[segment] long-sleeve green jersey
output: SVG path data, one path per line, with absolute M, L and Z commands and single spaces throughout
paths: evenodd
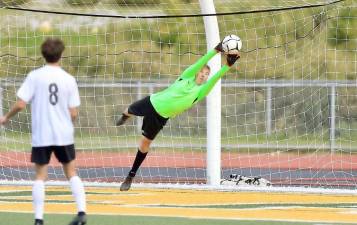
M 205 83 L 198 86 L 195 81 L 196 75 L 207 63 L 211 58 L 215 56 L 217 52 L 215 50 L 211 50 L 203 56 L 194 64 L 187 68 L 175 82 L 167 88 L 159 92 L 155 93 L 150 96 L 150 100 L 154 108 L 158 114 L 165 118 L 171 118 L 176 116 L 181 113 L 190 108 L 199 101 L 209 94 L 209 93 L 220 78 L 229 70 L 229 66 L 225 65 L 214 75 Z

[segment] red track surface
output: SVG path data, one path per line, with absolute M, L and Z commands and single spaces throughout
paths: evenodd
M 291 169 L 315 169 L 338 170 L 357 170 L 357 154 L 300 154 L 302 155 L 294 154 L 250 154 L 228 153 L 223 153 L 221 162 L 223 168 L 260 168 Z M 206 164 L 206 155 L 202 153 L 159 153 L 151 152 L 142 167 L 161 167 L 184 168 L 192 167 L 197 168 L 203 168 Z M 77 154 L 77 167 L 130 167 L 134 159 L 136 152 L 130 153 L 117 153 L 95 152 L 81 152 Z M 0 167 L 22 167 L 33 166 L 30 162 L 30 153 L 18 152 L 2 152 L 0 155 Z M 51 165 L 56 166 L 60 165 L 53 156 Z

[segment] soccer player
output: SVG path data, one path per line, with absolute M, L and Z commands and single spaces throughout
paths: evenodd
M 77 118 L 78 112 L 77 108 L 80 104 L 80 99 L 78 89 L 75 78 L 62 69 L 60 65 L 60 60 L 65 47 L 62 41 L 58 39 L 46 39 L 41 46 L 41 52 L 46 61 L 46 65 L 29 73 L 17 92 L 18 99 L 9 112 L 4 116 L 0 118 L 0 124 L 4 124 L 13 116 L 25 108 L 27 103 L 31 103 L 32 133 L 32 149 L 31 160 L 35 165 L 35 171 L 36 173 L 32 191 L 33 203 L 35 214 L 35 225 L 40 225 L 44 224 L 43 220 L 45 191 L 44 181 L 46 180 L 48 171 L 47 171 L 52 152 L 53 152 L 58 160 L 62 165 L 66 177 L 69 181 L 71 189 L 77 205 L 78 210 L 78 214 L 69 225 L 82 225 L 86 224 L 86 203 L 84 187 L 82 182 L 76 173 L 74 161 L 75 157 L 73 121 Z
M 123 112 L 121 117 L 117 122 L 117 126 L 124 124 L 126 120 L 132 116 L 143 116 L 142 133 L 142 137 L 139 143 L 139 147 L 134 161 L 132 167 L 120 188 L 121 191 L 126 191 L 130 189 L 132 181 L 136 174 L 138 169 L 144 160 L 148 152 L 151 143 L 159 132 L 165 125 L 168 119 L 174 117 L 188 109 L 201 100 L 209 93 L 216 83 L 230 68 L 239 58 L 239 54 L 233 55 L 226 55 L 226 64 L 214 75 L 207 81 L 210 71 L 210 67 L 206 63 L 219 52 L 223 52 L 221 42 L 215 48 L 209 51 L 194 64 L 187 68 L 175 82 L 167 88 L 159 92 L 153 94 L 133 103 Z

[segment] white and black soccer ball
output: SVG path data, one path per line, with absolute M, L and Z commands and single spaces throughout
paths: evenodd
M 242 47 L 242 43 L 241 39 L 237 36 L 232 34 L 227 36 L 223 39 L 222 44 L 223 51 L 227 54 L 238 54 Z

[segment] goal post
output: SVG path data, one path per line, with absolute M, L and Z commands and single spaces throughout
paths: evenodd
M 215 86 L 207 97 L 207 145 L 207 184 L 212 185 L 219 185 L 221 178 L 221 81 L 219 80 Z M 216 16 L 207 16 L 203 17 L 205 29 L 206 38 L 207 42 L 207 50 L 212 49 L 220 42 L 220 38 L 218 24 Z M 200 0 L 200 3 L 202 14 L 216 14 L 214 6 L 213 0 Z M 211 70 L 211 75 L 216 73 L 220 69 L 221 65 L 221 60 L 220 55 L 216 55 L 209 63 Z
M 261 177 L 271 182 L 275 189 L 290 191 L 297 187 L 308 191 L 318 187 L 330 190 L 353 189 L 357 188 L 357 85 L 356 81 L 357 37 L 357 1 L 345 0 L 309 0 L 305 1 L 265 0 L 202 0 L 198 1 L 188 0 L 119 0 L 81 0 L 73 6 L 73 1 L 53 1 L 49 4 L 42 0 L 20 1 L 0 1 L 0 112 L 6 113 L 16 100 L 16 90 L 30 71 L 43 65 L 40 49 L 41 44 L 47 37 L 60 37 L 66 45 L 62 61 L 63 68 L 75 77 L 78 82 L 81 100 L 78 120 L 75 124 L 75 141 L 79 176 L 89 184 L 97 183 L 104 186 L 117 185 L 124 179 L 132 165 L 141 135 L 141 118 L 130 120 L 122 127 L 115 126 L 115 122 L 128 105 L 139 99 L 164 89 L 174 82 L 183 71 L 195 62 L 227 35 L 234 34 L 239 36 L 243 43 L 240 59 L 217 84 L 209 96 L 178 116 L 169 120 L 152 144 L 148 155 L 135 178 L 134 184 L 170 187 L 177 185 L 192 188 L 202 185 L 212 188 L 218 187 L 220 180 L 234 174 L 246 177 Z M 31 144 L 31 113 L 29 106 L 1 128 L 0 149 L 0 183 L 31 181 L 34 174 L 33 166 L 29 160 Z M 64 181 L 65 177 L 59 163 L 54 158 L 50 164 L 49 179 Z M 224 58 L 219 53 L 209 63 L 212 74 L 219 69 Z

